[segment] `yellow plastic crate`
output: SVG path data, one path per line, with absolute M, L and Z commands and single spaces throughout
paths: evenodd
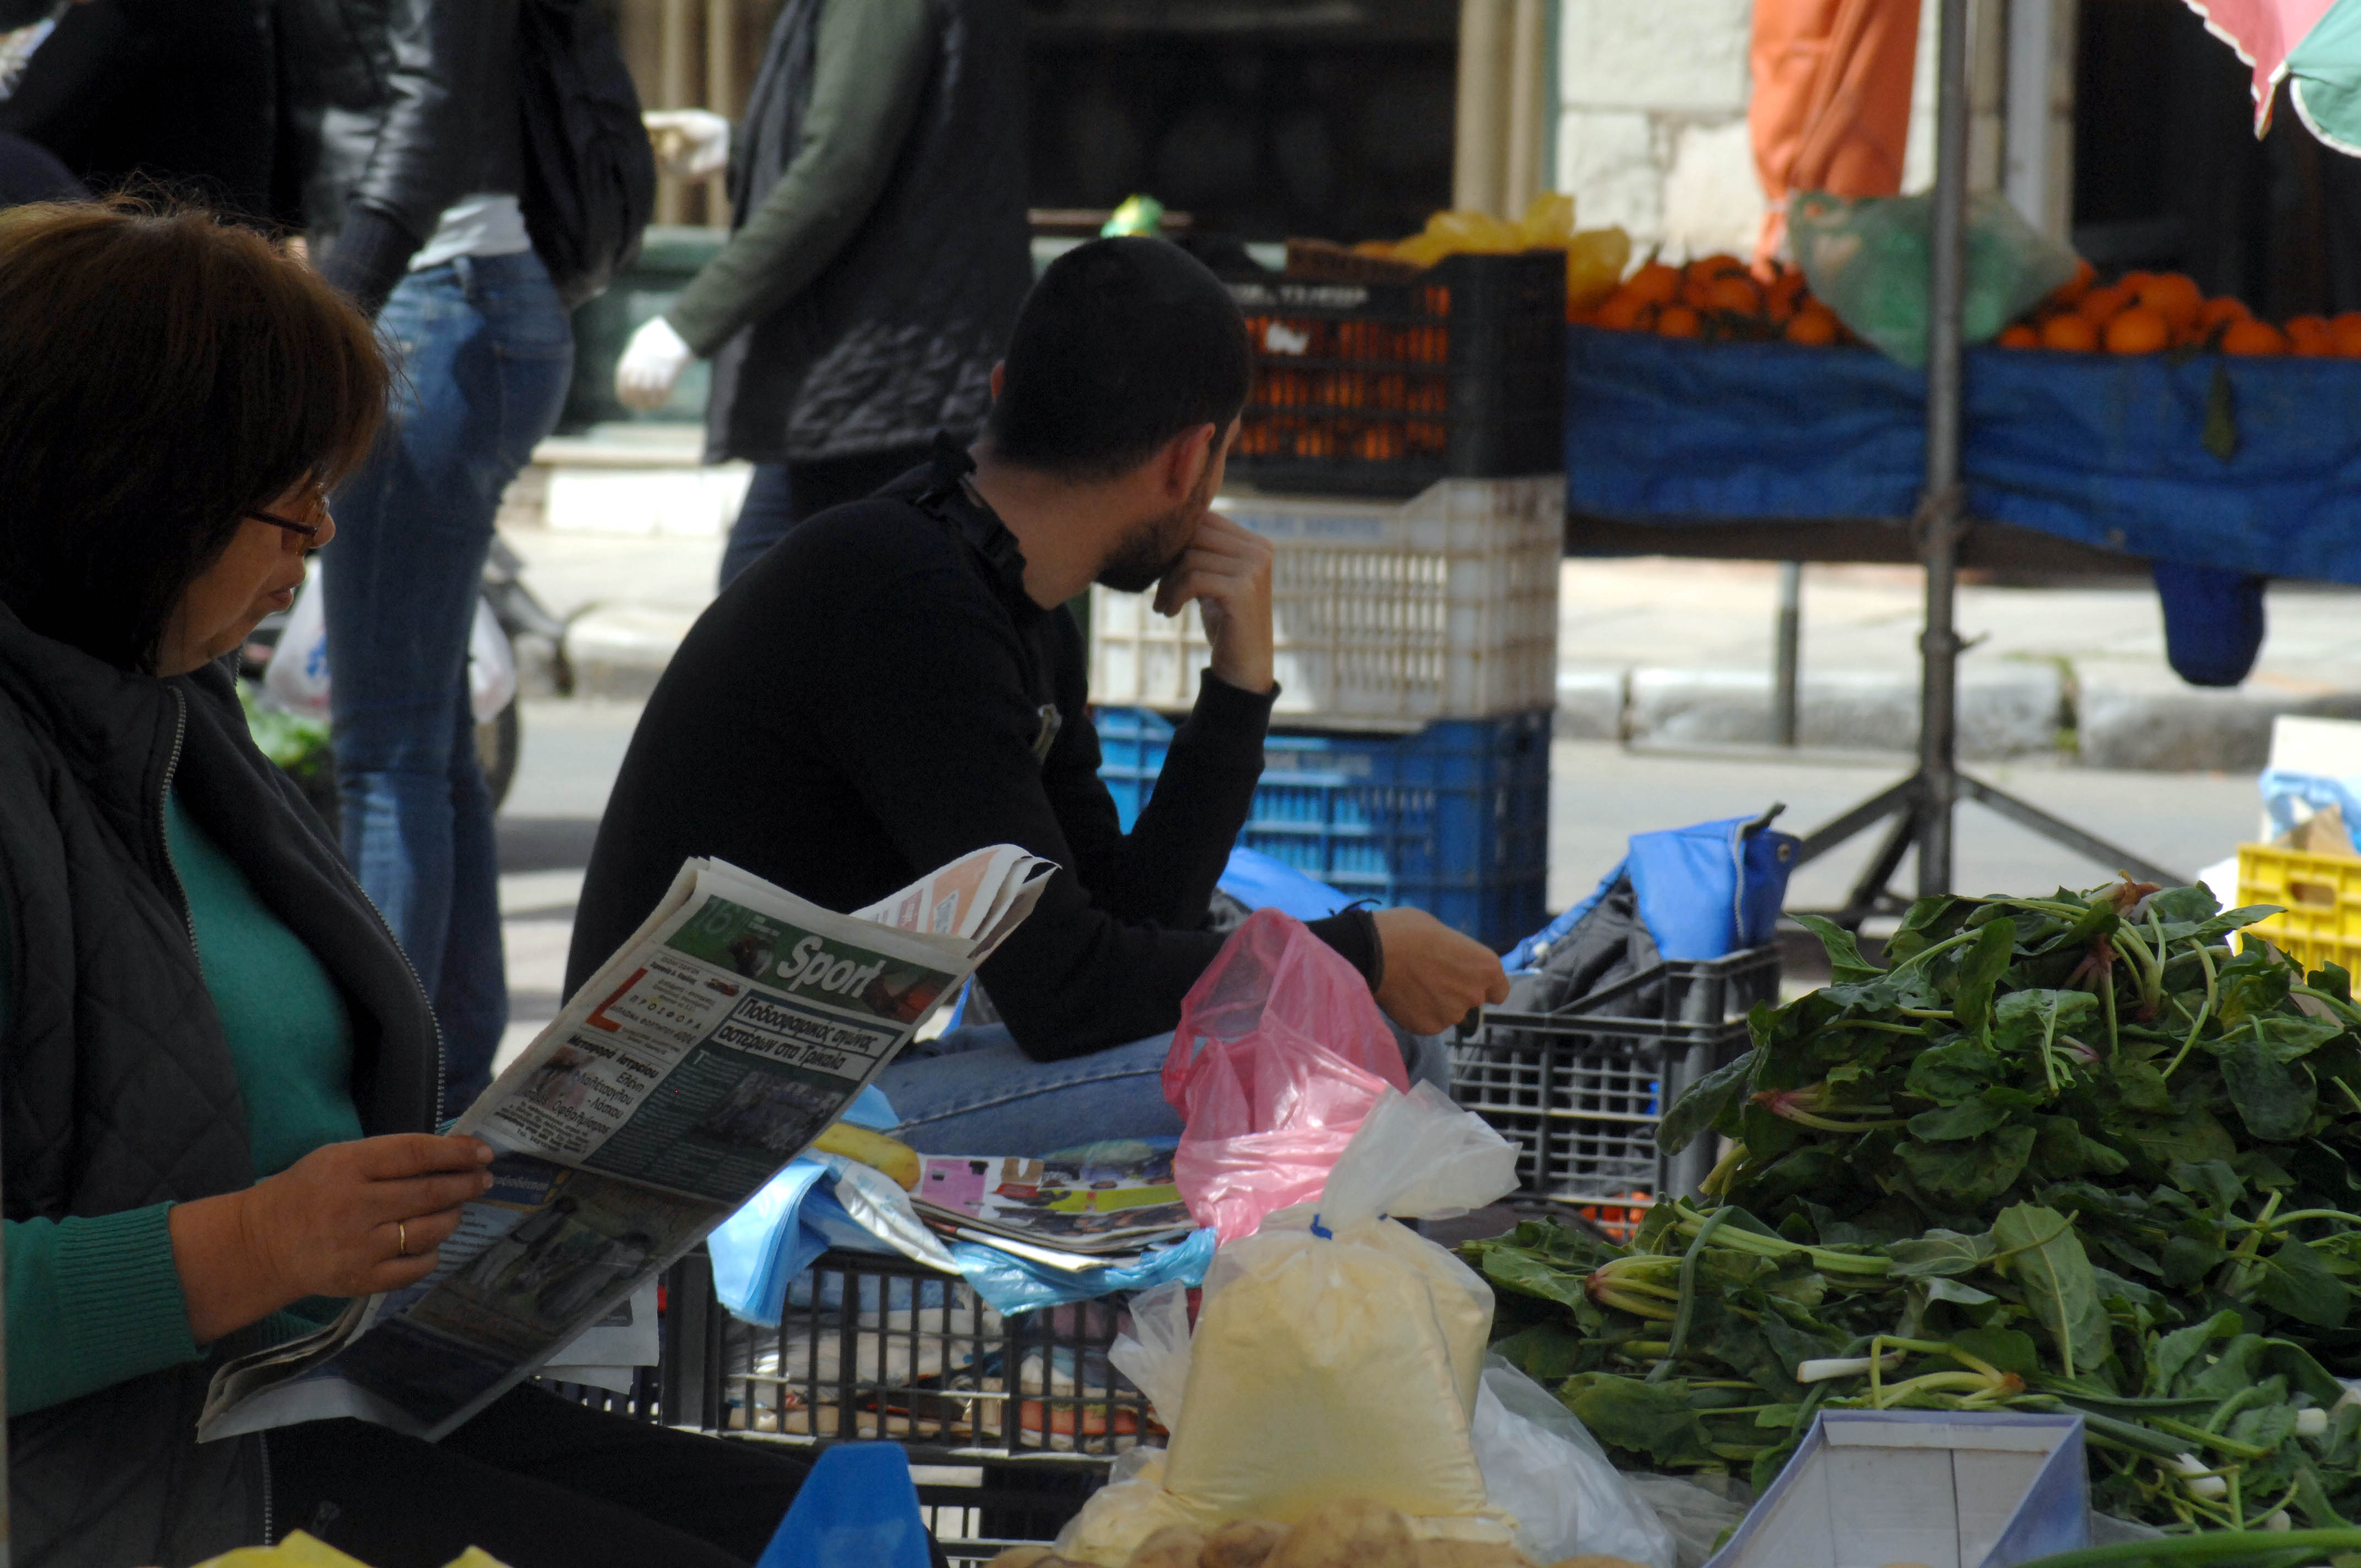
M 2246 844 L 2239 847 L 2238 899 L 2239 905 L 2277 905 L 2283 910 L 2246 929 L 2310 970 L 2333 961 L 2351 972 L 2361 972 L 2361 860 L 2321 854 L 2261 844 Z

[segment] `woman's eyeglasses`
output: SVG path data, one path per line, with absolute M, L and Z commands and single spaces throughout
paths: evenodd
M 314 543 L 323 530 L 321 525 L 300 522 L 267 510 L 256 509 L 247 510 L 240 514 L 243 518 L 260 521 L 296 535 L 307 545 Z

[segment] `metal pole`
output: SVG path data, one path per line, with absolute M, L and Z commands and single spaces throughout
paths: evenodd
M 1797 742 L 1798 707 L 1801 562 L 1788 561 L 1780 564 L 1778 608 L 1775 627 L 1773 681 L 1771 715 L 1772 740 L 1775 744 L 1793 748 Z
M 1940 0 L 1938 64 L 1937 170 L 1931 229 L 1927 377 L 1927 481 L 1918 521 L 1926 575 L 1926 618 L 1922 641 L 1923 676 L 1917 849 L 1920 897 L 1949 893 L 1953 879 L 1953 819 L 1958 792 L 1956 756 L 1958 637 L 1954 619 L 1958 541 L 1965 521 L 1961 488 L 1962 326 L 1969 144 L 1969 0 Z

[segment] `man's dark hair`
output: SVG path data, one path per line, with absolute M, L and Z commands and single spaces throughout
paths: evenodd
M 1092 240 L 1050 263 L 1024 302 L 1005 357 L 1005 382 L 985 426 L 996 456 L 1019 466 L 1084 481 L 1114 478 L 1137 467 L 1176 436 L 1204 423 L 1223 429 L 1243 410 L 1252 382 L 1252 355 L 1243 317 L 1225 288 L 1203 265 L 1168 242 L 1145 236 Z
M 31 629 L 126 670 L 153 670 L 162 630 L 188 585 L 221 556 L 249 509 L 264 507 L 306 479 L 330 487 L 364 460 L 384 411 L 390 374 L 367 321 L 319 276 L 252 231 L 226 225 L 204 210 L 119 200 L 103 203 L 33 204 L 0 212 L 0 599 Z

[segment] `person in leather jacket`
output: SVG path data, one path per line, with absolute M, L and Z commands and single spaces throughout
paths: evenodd
M 467 682 L 467 648 L 500 496 L 562 410 L 572 365 L 571 321 L 525 228 L 517 195 L 524 174 L 519 101 L 518 0 L 281 0 L 282 39 L 302 97 L 288 109 L 314 151 L 301 179 L 315 260 L 324 275 L 372 314 L 402 361 L 392 413 L 371 460 L 335 497 L 343 534 L 322 559 L 332 709 L 346 853 L 369 895 L 384 911 L 426 985 L 446 1040 L 445 1114 L 460 1111 L 485 1087 L 507 1016 L 490 796 L 477 757 Z

